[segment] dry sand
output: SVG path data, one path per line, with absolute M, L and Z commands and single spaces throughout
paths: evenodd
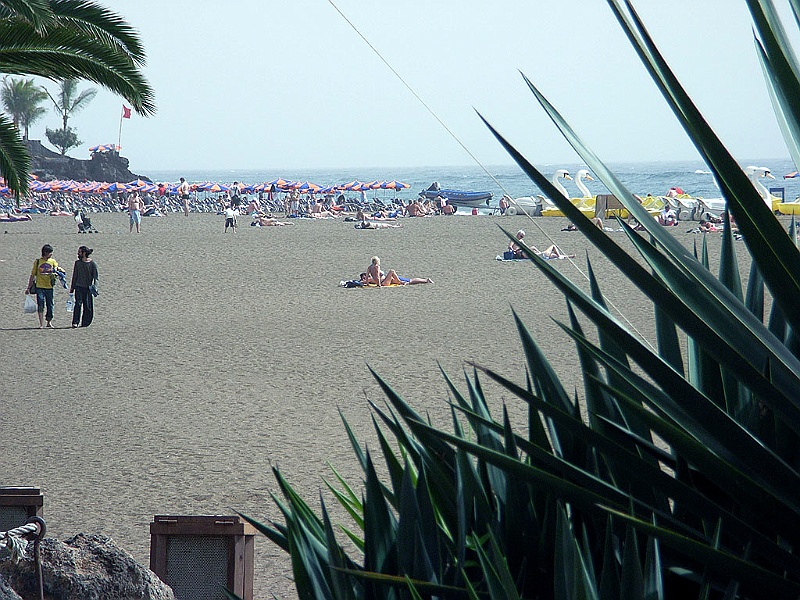
M 262 519 L 281 519 L 269 495 L 278 491 L 270 467 L 275 464 L 314 506 L 331 462 L 358 486 L 359 476 L 339 415 L 340 409 L 364 442 L 374 442 L 367 398 L 381 402 L 382 394 L 365 366 L 370 364 L 419 410 L 447 428 L 447 389 L 437 363 L 460 383 L 467 359 L 490 366 L 523 383 L 524 364 L 511 309 L 517 310 L 571 390 L 580 383 L 573 348 L 551 317 L 566 320 L 564 299 L 530 263 L 494 261 L 508 242 L 497 225 L 513 231 L 524 226 L 531 242 L 542 248 L 549 244 L 539 225 L 568 252 L 578 254 L 577 266 L 584 271 L 586 243 L 581 233 L 560 232 L 567 222 L 560 218 L 538 219 L 535 224 L 523 217 L 463 216 L 403 220 L 401 229 L 359 231 L 344 221 L 298 221 L 290 227 L 252 228 L 243 216 L 238 234 L 223 234 L 224 217 L 205 214 L 144 219 L 141 235 L 129 234 L 125 214 L 95 214 L 92 221 L 101 233 L 78 235 L 70 217 L 37 216 L 29 223 L 0 224 L 0 355 L 2 362 L 0 428 L 3 450 L 0 485 L 30 485 L 42 487 L 49 535 L 62 539 L 77 532 L 107 533 L 145 565 L 149 564 L 149 524 L 155 514 L 230 514 L 233 508 Z M 66 291 L 56 291 L 56 330 L 38 330 L 36 316 L 22 314 L 23 292 L 31 265 L 45 242 L 55 246 L 54 258 L 70 273 L 78 245 L 93 247 L 100 278 L 95 320 L 91 328 L 72 330 L 64 306 Z M 607 295 L 645 335 L 651 336 L 652 309 L 592 247 L 589 254 Z M 256 597 L 294 597 L 287 557 L 263 538 L 256 539 Z M 356 277 L 374 255 L 402 275 L 431 277 L 436 283 L 380 290 L 338 289 L 338 281 Z M 553 263 L 585 289 L 585 278 L 568 260 Z M 510 396 L 487 384 L 491 405 L 496 412 Z M 677 238 L 689 244 L 701 238 L 687 233 L 688 224 L 674 228 Z M 512 418 L 522 425 L 525 408 L 511 401 Z M 720 236 L 711 237 L 712 255 L 716 259 Z M 624 233 L 611 233 L 624 244 Z

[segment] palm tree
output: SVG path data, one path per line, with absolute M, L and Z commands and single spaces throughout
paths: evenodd
M 147 116 L 155 112 L 153 91 L 141 72 L 145 59 L 144 49 L 137 33 L 122 17 L 95 2 L 82 0 L 0 0 L 0 72 L 15 75 L 35 75 L 54 80 L 83 79 L 96 83 L 121 96 L 141 115 Z M 27 193 L 30 157 L 13 122 L 6 116 L 0 114 L 0 173 L 5 177 L 9 187 L 17 193 Z
M 93 100 L 97 93 L 97 88 L 91 88 L 78 92 L 78 81 L 75 79 L 63 79 L 59 85 L 59 90 L 55 98 L 48 90 L 45 90 L 47 94 L 62 117 L 62 123 L 63 129 L 67 129 L 69 116 L 74 113 L 78 112 L 84 108 Z
M 88 104 L 97 94 L 97 88 L 91 88 L 78 92 L 78 81 L 74 79 L 63 79 L 59 85 L 59 91 L 55 97 L 45 88 L 45 91 L 62 117 L 62 130 L 48 130 L 48 140 L 52 131 L 53 135 L 58 136 L 62 143 L 56 144 L 63 156 L 69 148 L 74 147 L 73 143 L 77 142 L 77 137 L 68 125 L 69 116 L 85 108 Z M 72 141 L 65 143 L 67 137 Z
M 48 97 L 46 91 L 36 85 L 33 79 L 22 79 L 4 78 L 0 91 L 3 107 L 12 118 L 15 126 L 23 132 L 23 139 L 28 140 L 29 126 L 41 118 L 48 111 L 38 105 Z

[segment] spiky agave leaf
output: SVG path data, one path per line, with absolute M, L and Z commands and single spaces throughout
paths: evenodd
M 724 240 L 720 279 L 642 211 L 634 197 L 588 148 L 527 77 L 529 88 L 560 130 L 608 188 L 650 232 L 650 241 L 623 227 L 644 265 L 593 225 L 493 128 L 492 132 L 521 167 L 585 234 L 657 307 L 659 351 L 653 350 L 607 311 L 595 281 L 589 296 L 524 247 L 531 260 L 567 298 L 570 326 L 558 324 L 575 341 L 584 370 L 591 414 L 586 425 L 581 418 L 579 398 L 570 399 L 539 348 L 516 318 L 527 360 L 527 385 L 517 385 L 487 369 L 488 376 L 528 404 L 529 430 L 523 437 L 512 430 L 504 407 L 502 420 L 494 420 L 479 377 L 467 378 L 467 395 L 462 395 L 450 380 L 454 434 L 444 433 L 419 416 L 385 381 L 373 373 L 387 397 L 388 413 L 372 405 L 384 429 L 393 434 L 403 460 L 402 478 L 395 453 L 376 422 L 382 452 L 387 453 L 392 489 L 380 483 L 366 455 L 367 497 L 363 504 L 365 532 L 380 530 L 365 552 L 371 568 L 340 571 L 366 582 L 377 598 L 402 577 L 377 571 L 392 570 L 397 545 L 402 543 L 405 568 L 442 576 L 441 590 L 454 581 L 467 597 L 514 597 L 533 576 L 543 596 L 556 589 L 562 597 L 644 597 L 664 594 L 663 574 L 682 571 L 695 581 L 700 597 L 723 593 L 732 598 L 740 588 L 753 597 L 799 596 L 800 560 L 795 554 L 800 528 L 800 479 L 778 429 L 786 427 L 788 440 L 800 433 L 799 377 L 795 348 L 785 347 L 800 318 L 786 313 L 800 286 L 797 250 L 689 99 L 659 53 L 630 2 L 608 1 L 647 69 L 716 176 L 757 266 L 744 303 L 738 288 L 731 239 Z M 292 500 L 281 509 L 291 521 L 286 538 L 321 561 L 318 523 Z M 758 33 L 776 98 L 791 88 L 792 69 L 779 67 L 782 36 Z M 516 533 L 503 526 L 511 515 L 530 531 L 529 552 L 503 554 Z M 772 411 L 774 435 L 770 444 L 760 438 L 753 408 L 763 406 Z M 769 329 L 762 322 L 764 298 L 761 275 L 775 298 Z M 588 341 L 573 305 L 598 329 L 599 345 Z M 751 0 L 751 11 L 761 10 L 768 30 L 772 12 L 768 0 Z M 690 355 L 685 365 L 677 342 L 679 329 L 690 338 Z M 317 571 L 302 563 L 303 591 L 311 590 Z M 399 512 L 403 539 L 394 536 L 391 508 Z M 407 584 L 414 598 L 420 588 L 416 581 Z M 800 15 L 800 0 L 793 0 L 793 9 Z

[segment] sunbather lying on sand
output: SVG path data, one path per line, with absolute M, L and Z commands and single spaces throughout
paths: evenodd
M 401 228 L 402 225 L 392 223 L 380 222 L 362 221 L 362 222 L 353 226 L 357 229 L 376 229 L 397 228 Z
M 568 255 L 564 253 L 555 244 L 550 246 L 544 251 L 540 251 L 534 246 L 530 247 L 533 252 L 538 255 L 544 258 L 549 259 L 554 259 L 575 258 L 575 255 L 573 254 Z
M 381 284 L 384 286 L 389 285 L 412 285 L 428 283 L 433 283 L 432 279 L 428 278 L 422 278 L 418 277 L 412 278 L 405 278 L 397 275 L 394 270 L 390 270 L 388 274 L 385 274 L 384 281 L 389 282 Z M 367 273 L 361 273 L 360 275 L 359 282 L 363 285 L 368 285 L 375 282 L 370 279 Z
M 271 215 L 254 215 L 252 224 L 250 225 L 262 227 L 269 226 L 281 226 L 292 225 L 295 223 L 289 222 L 282 222 L 275 218 Z

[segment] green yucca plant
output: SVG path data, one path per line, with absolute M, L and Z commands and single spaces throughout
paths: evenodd
M 477 364 L 462 390 L 445 374 L 451 392 L 452 432 L 436 428 L 414 411 L 377 373 L 372 372 L 387 397 L 386 408 L 371 404 L 387 481 L 380 480 L 372 455 L 362 448 L 343 418 L 348 435 L 365 474 L 364 492 L 355 491 L 341 476 L 328 489 L 352 518 L 352 524 L 336 529 L 323 502 L 319 516 L 298 496 L 278 468 L 274 472 L 283 496 L 274 498 L 285 522 L 262 523 L 247 517 L 265 535 L 291 555 L 297 592 L 301 599 L 532 598 L 800 598 L 800 339 L 800 260 L 793 223 L 788 235 L 685 93 L 659 53 L 630 2 L 609 0 L 609 5 L 661 91 L 717 179 L 752 259 L 747 290 L 742 290 L 730 226 L 726 223 L 718 278 L 709 271 L 705 245 L 698 258 L 659 226 L 606 166 L 587 147 L 532 82 L 524 78 L 535 97 L 589 167 L 647 230 L 645 237 L 620 223 L 640 257 L 631 256 L 566 200 L 501 134 L 485 123 L 518 164 L 580 230 L 654 303 L 657 349 L 651 349 L 606 309 L 600 285 L 589 263 L 590 293 L 585 293 L 525 246 L 528 257 L 567 298 L 569 322 L 560 326 L 573 339 L 584 374 L 583 397 L 570 397 L 524 324 L 515 316 L 527 362 L 527 379 L 520 384 Z M 800 74 L 771 0 L 747 0 L 756 30 L 756 43 L 775 111 L 795 163 L 800 165 Z M 514 431 L 505 410 L 499 419 L 490 413 L 481 380 L 488 376 L 529 407 L 527 430 Z M 596 344 L 585 334 L 582 319 L 598 331 Z M 800 0 L 792 1 L 795 16 L 800 18 Z M 686 353 L 681 352 L 680 336 L 688 339 Z M 774 301 L 767 315 L 766 289 Z

